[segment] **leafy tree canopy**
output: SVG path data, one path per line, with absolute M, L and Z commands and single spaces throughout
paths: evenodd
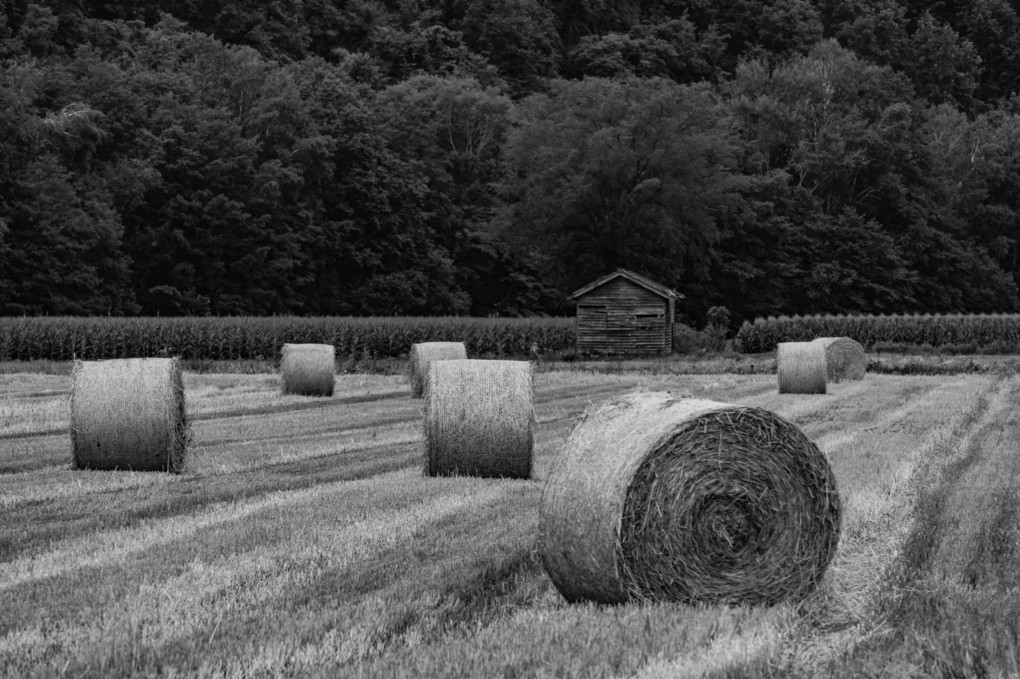
M 685 292 L 681 313 L 694 323 L 729 316 L 730 322 L 775 313 L 1014 310 L 1018 306 L 1020 207 L 1020 22 L 1017 3 L 1007 0 L 925 3 L 902 0 L 501 0 L 410 2 L 391 0 L 142 0 L 2 0 L 0 18 L 0 314 L 534 314 L 571 312 L 566 293 L 617 267 L 628 267 Z

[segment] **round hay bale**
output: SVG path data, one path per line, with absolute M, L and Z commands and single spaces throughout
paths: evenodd
M 531 363 L 524 361 L 472 360 L 431 360 L 425 386 L 424 417 L 425 471 L 427 475 L 464 475 L 488 477 L 530 478 L 532 465 L 534 417 L 533 372 Z
M 331 345 L 325 344 L 283 344 L 280 362 L 282 394 L 332 397 L 334 390 L 335 348 Z
M 568 601 L 591 600 L 615 604 L 633 599 L 693 603 L 773 603 L 809 593 L 821 579 L 838 545 L 842 510 L 834 476 L 824 454 L 792 423 L 765 409 L 681 397 L 663 392 L 628 394 L 587 413 L 571 434 L 546 483 L 540 507 L 539 549 L 545 568 L 558 590 Z
M 180 472 L 184 467 L 187 439 L 187 428 L 183 382 L 179 363 L 177 358 L 136 358 L 85 362 L 76 360 L 72 369 L 71 416 L 72 467 L 80 469 L 114 469 Z
M 777 376 L 779 393 L 804 394 L 825 394 L 827 383 L 826 351 L 822 344 L 811 342 L 788 342 L 777 345 Z
M 837 383 L 844 380 L 862 380 L 867 370 L 867 359 L 864 349 L 858 342 L 846 337 L 817 337 L 814 342 L 821 344 L 825 349 L 828 381 Z
M 429 362 L 436 360 L 446 360 L 467 359 L 466 346 L 461 342 L 429 342 L 413 344 L 409 356 L 409 372 L 412 394 L 412 398 L 419 398 L 423 396 L 424 385 L 428 370 Z

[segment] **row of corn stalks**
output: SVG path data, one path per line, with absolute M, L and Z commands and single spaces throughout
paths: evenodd
M 849 337 L 868 347 L 895 345 L 950 347 L 958 349 L 1011 351 L 1020 348 L 1020 314 L 915 314 L 911 315 L 824 315 L 758 318 L 753 323 L 745 322 L 736 335 L 734 348 L 743 353 L 756 353 L 773 351 L 778 343 L 792 341 L 807 341 L 817 337 Z
M 114 358 L 175 356 L 196 360 L 276 360 L 284 343 L 332 343 L 338 357 L 359 359 L 407 356 L 413 343 L 433 341 L 464 341 L 469 355 L 494 357 L 525 356 L 535 357 L 573 348 L 575 341 L 574 318 L 375 317 L 371 318 L 331 317 L 131 317 L 0 317 L 0 360 L 90 360 Z

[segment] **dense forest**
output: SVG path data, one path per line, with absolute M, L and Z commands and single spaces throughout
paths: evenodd
M 225 315 L 229 314 L 522 315 L 568 313 L 567 293 L 618 267 L 630 268 L 684 292 L 680 313 L 697 325 L 711 306 L 727 306 L 734 321 L 780 313 L 1015 311 L 1020 307 L 1020 0 L 919 3 L 913 0 L 146 0 L 0 0 L 0 314 Z

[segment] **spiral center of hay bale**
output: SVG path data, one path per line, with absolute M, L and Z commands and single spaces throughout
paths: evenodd
M 749 545 L 757 541 L 759 526 L 743 499 L 719 496 L 706 499 L 694 512 L 694 533 L 704 537 L 703 550 L 714 559 L 731 558 L 738 555 Z
M 629 575 L 631 592 L 639 596 L 685 601 L 774 603 L 790 593 L 789 566 L 798 563 L 812 572 L 825 567 L 835 550 L 835 542 L 826 543 L 838 519 L 831 505 L 833 499 L 825 492 L 815 492 L 811 484 L 798 483 L 807 471 L 814 475 L 804 456 L 790 456 L 782 446 L 762 444 L 776 442 L 776 433 L 766 411 L 744 409 L 706 414 L 688 421 L 645 459 L 631 482 L 624 508 L 620 551 L 624 569 Z
M 825 349 L 828 381 L 839 382 L 845 380 L 859 380 L 863 379 L 867 369 L 867 357 L 862 346 L 857 342 L 847 337 L 822 337 L 813 340 Z
M 767 410 L 651 393 L 629 395 L 590 414 L 575 429 L 547 483 L 540 514 L 540 545 L 544 565 L 561 593 L 570 601 L 588 599 L 615 603 L 635 599 L 714 603 L 774 603 L 787 598 L 798 598 L 812 590 L 823 575 L 838 546 L 841 516 L 840 501 L 828 460 L 797 427 Z

